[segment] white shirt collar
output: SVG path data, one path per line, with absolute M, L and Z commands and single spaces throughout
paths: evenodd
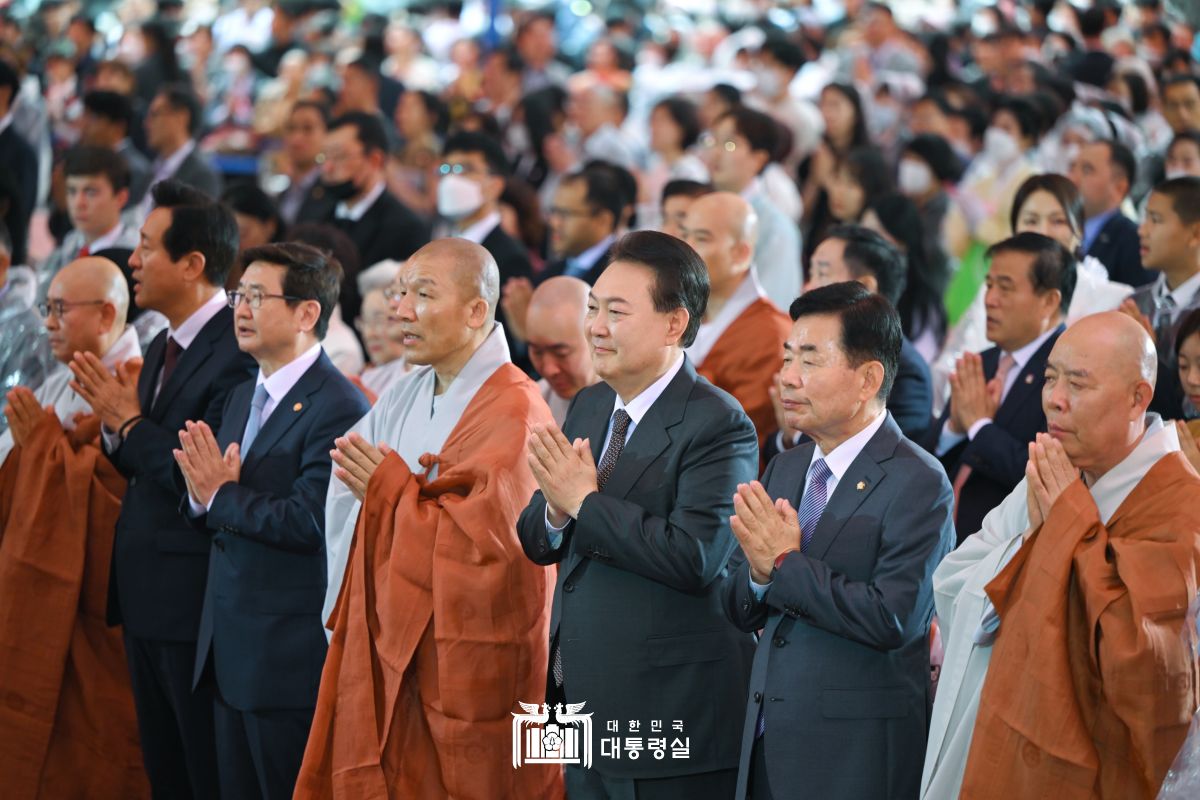
M 384 192 L 386 187 L 384 181 L 380 180 L 360 201 L 353 206 L 348 206 L 344 201 L 337 204 L 335 211 L 335 217 L 341 219 L 347 219 L 355 222 L 359 221 Z
M 1178 436 L 1174 423 L 1165 426 L 1159 414 L 1151 413 L 1146 415 L 1147 427 L 1140 442 L 1126 458 L 1098 479 L 1089 489 L 1097 505 L 1101 521 L 1106 525 L 1123 502 L 1142 480 L 1150 469 L 1165 455 L 1179 450 Z
M 94 253 L 112 247 L 119 239 L 123 230 L 123 220 L 119 218 L 117 224 L 110 230 L 95 239 L 87 245 L 90 252 Z
M 713 320 L 700 324 L 695 341 L 685 351 L 696 366 L 701 365 L 728 328 L 758 299 L 765 295 L 753 269 L 749 269 L 745 277 Z
M 101 358 L 102 365 L 114 374 L 118 365 L 132 358 L 140 357 L 142 353 L 136 329 L 131 325 L 126 327 L 121 335 Z
M 1059 326 L 1055 325 L 1025 346 L 1009 354 L 1014 358 L 1015 366 L 1012 374 L 1014 381 L 1018 372 L 1019 373 L 1030 359 L 1041 347 L 1050 336 L 1054 334 Z
M 1177 309 L 1182 309 L 1191 305 L 1194 299 L 1200 296 L 1200 271 L 1173 290 L 1168 290 L 1165 275 L 1160 273 L 1154 287 L 1155 296 L 1160 300 L 1171 297 Z
M 741 197 L 748 202 L 754 201 L 763 191 L 763 180 L 761 174 L 752 180 L 741 193 Z
M 164 178 L 175 175 L 184 160 L 195 150 L 196 144 L 194 140 L 190 139 L 174 153 L 164 159 L 159 160 L 155 174 Z
M 809 466 L 818 459 L 824 459 L 826 465 L 829 469 L 836 483 L 840 481 L 843 476 L 870 440 L 883 425 L 887 417 L 887 411 L 883 408 L 869 424 L 860 431 L 834 448 L 832 452 L 826 455 L 821 450 L 819 446 L 814 447 L 812 459 Z
M 0 133 L 2 133 L 12 124 L 14 117 L 14 113 L 11 107 L 11 101 L 10 104 L 10 111 L 4 116 L 0 118 Z M 11 100 L 15 101 L 15 95 Z
M 482 245 L 483 240 L 501 223 L 501 215 L 499 211 L 494 211 L 477 222 L 464 229 L 456 235 L 471 242 Z
M 182 348 L 186 350 L 205 326 L 222 308 L 227 306 L 227 297 L 224 291 L 218 290 L 176 329 L 168 329 L 168 336 L 173 339 Z
M 322 350 L 320 341 L 295 359 L 277 370 L 269 377 L 265 377 L 260 367 L 256 381 L 256 385 L 265 385 L 269 399 L 263 410 L 262 416 L 264 420 L 274 408 L 292 389 L 299 380 L 317 360 L 321 354 Z
M 627 404 L 623 402 L 618 393 L 615 398 L 613 413 L 620 409 L 625 409 L 635 427 L 644 416 L 674 378 L 682 367 L 685 354 L 680 353 L 670 368 L 653 383 L 634 398 Z
M 570 262 L 578 267 L 590 270 L 595 263 L 607 252 L 614 242 L 616 238 L 614 234 L 610 234 L 598 243 L 589 248 L 577 256 L 573 257 Z

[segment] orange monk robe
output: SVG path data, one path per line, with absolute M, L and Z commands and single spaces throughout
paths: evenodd
M 753 423 L 758 434 L 760 453 L 768 435 L 779 428 L 768 392 L 776 373 L 782 368 L 783 347 L 792 326 L 789 317 L 777 309 L 770 301 L 759 297 L 738 316 L 721 335 L 711 350 L 696 367 L 698 373 L 736 398 Z
M 1197 662 L 1183 633 L 1189 603 L 1196 598 L 1200 548 L 1200 481 L 1180 453 L 1173 451 L 1154 464 L 1105 525 L 1082 481 L 1074 483 L 1057 501 L 1045 523 L 986 588 L 1002 620 L 982 693 L 961 798 L 1052 798 L 1056 800 L 1153 798 L 1183 743 L 1199 699 Z
M 107 583 L 116 522 L 126 482 L 98 449 L 99 420 L 95 415 L 81 420 L 74 431 L 67 434 L 56 416 L 47 412 L 24 447 L 14 448 L 0 470 L 0 698 L 0 796 L 16 798 L 149 798 L 149 788 L 143 769 L 129 675 L 119 629 L 106 626 Z
M 550 765 L 513 767 L 512 723 L 517 701 L 540 702 L 545 694 L 552 573 L 525 560 L 515 532 L 516 520 L 536 488 L 526 461 L 526 441 L 533 425 L 553 422 L 536 388 L 517 368 L 505 363 L 478 389 L 438 455 L 421 457 L 427 471 L 436 461 L 439 475 L 433 482 L 413 473 L 399 455 L 389 455 L 372 477 L 355 532 L 346 574 L 332 619 L 333 632 L 295 798 L 420 799 L 562 798 L 561 769 Z

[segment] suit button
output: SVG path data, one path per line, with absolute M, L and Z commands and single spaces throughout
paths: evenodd
M 752 603 L 748 600 L 744 600 L 742 606 L 742 611 L 749 612 L 752 608 Z
M 773 640 L 773 644 L 778 648 L 784 647 L 787 642 L 787 640 L 780 636 L 776 636 Z
M 137 482 L 137 478 L 138 477 L 135 476 L 131 477 L 128 483 L 129 487 L 135 486 Z
M 573 592 L 575 586 L 573 582 L 569 582 L 564 583 L 563 590 L 568 593 Z
M 754 703 L 760 703 L 762 700 L 762 696 L 761 692 L 755 692 L 753 696 Z

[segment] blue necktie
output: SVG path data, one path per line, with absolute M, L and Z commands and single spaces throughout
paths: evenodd
M 804 494 L 798 514 L 801 531 L 801 552 L 807 552 L 815 529 L 827 504 L 827 482 L 832 473 L 823 459 L 817 459 L 811 467 L 808 486 Z M 765 733 L 765 704 L 760 709 L 756 724 L 755 738 L 759 738 Z
M 268 396 L 265 384 L 259 383 L 256 387 L 252 400 L 250 412 L 242 439 L 240 450 L 241 456 L 244 459 L 259 432 L 262 422 L 262 415 Z

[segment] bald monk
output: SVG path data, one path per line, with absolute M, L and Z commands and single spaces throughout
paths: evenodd
M 571 401 L 580 390 L 598 381 L 592 361 L 584 326 L 590 287 L 584 280 L 569 276 L 557 276 L 548 279 L 539 285 L 532 295 L 526 317 L 526 333 L 530 358 L 536 370 L 542 377 L 538 385 L 557 425 L 562 426 Z
M 711 287 L 709 302 L 695 342 L 686 349 L 699 374 L 737 399 L 755 426 L 761 451 L 766 438 L 777 426 L 769 391 L 775 375 L 782 367 L 783 346 L 791 327 L 790 320 L 766 296 L 752 268 L 757 230 L 757 217 L 749 203 L 738 195 L 726 191 L 701 196 L 690 205 L 684 223 L 684 239 L 700 254 L 707 268 Z
M 403 332 L 407 361 L 419 368 L 399 379 L 347 436 L 336 440 L 334 472 L 325 506 L 329 579 L 325 620 L 332 634 L 312 726 L 295 797 L 406 798 L 537 798 L 561 796 L 561 771 L 548 765 L 513 768 L 512 722 L 518 701 L 537 702 L 544 693 L 552 574 L 524 559 L 515 531 L 517 517 L 536 487 L 525 457 L 530 428 L 551 423 L 551 415 L 533 383 L 511 362 L 502 329 L 495 321 L 499 279 L 496 262 L 483 247 L 463 239 L 441 239 L 424 246 L 405 263 L 394 283 L 392 312 Z
M 934 708 L 923 780 L 924 798 L 966 798 L 1153 798 L 1180 747 L 1199 698 L 1195 658 L 1181 636 L 1189 603 L 1196 597 L 1200 546 L 1200 481 L 1180 453 L 1176 428 L 1148 412 L 1158 368 L 1154 344 L 1139 324 L 1117 311 L 1083 318 L 1061 335 L 1049 356 L 1042 399 L 1049 430 L 1031 444 L 1025 479 L 962 545 L 942 562 L 934 576 L 935 601 L 947 651 Z
M 0 679 L 7 700 L 0 704 L 0 772 L 5 797 L 148 797 L 149 790 L 142 767 L 134 707 L 120 629 L 105 626 L 106 592 L 113 537 L 126 482 L 99 450 L 99 421 L 88 404 L 68 387 L 71 372 L 61 365 L 35 393 L 19 386 L 8 393 L 9 430 L 0 439 L 5 464 L 0 469 Z M 94 354 L 108 370 L 136 372 L 141 356 L 136 333 L 125 324 L 129 301 L 126 280 L 114 262 L 95 257 L 76 260 L 56 274 L 49 288 L 45 323 L 54 358 L 63 365 L 79 352 Z

